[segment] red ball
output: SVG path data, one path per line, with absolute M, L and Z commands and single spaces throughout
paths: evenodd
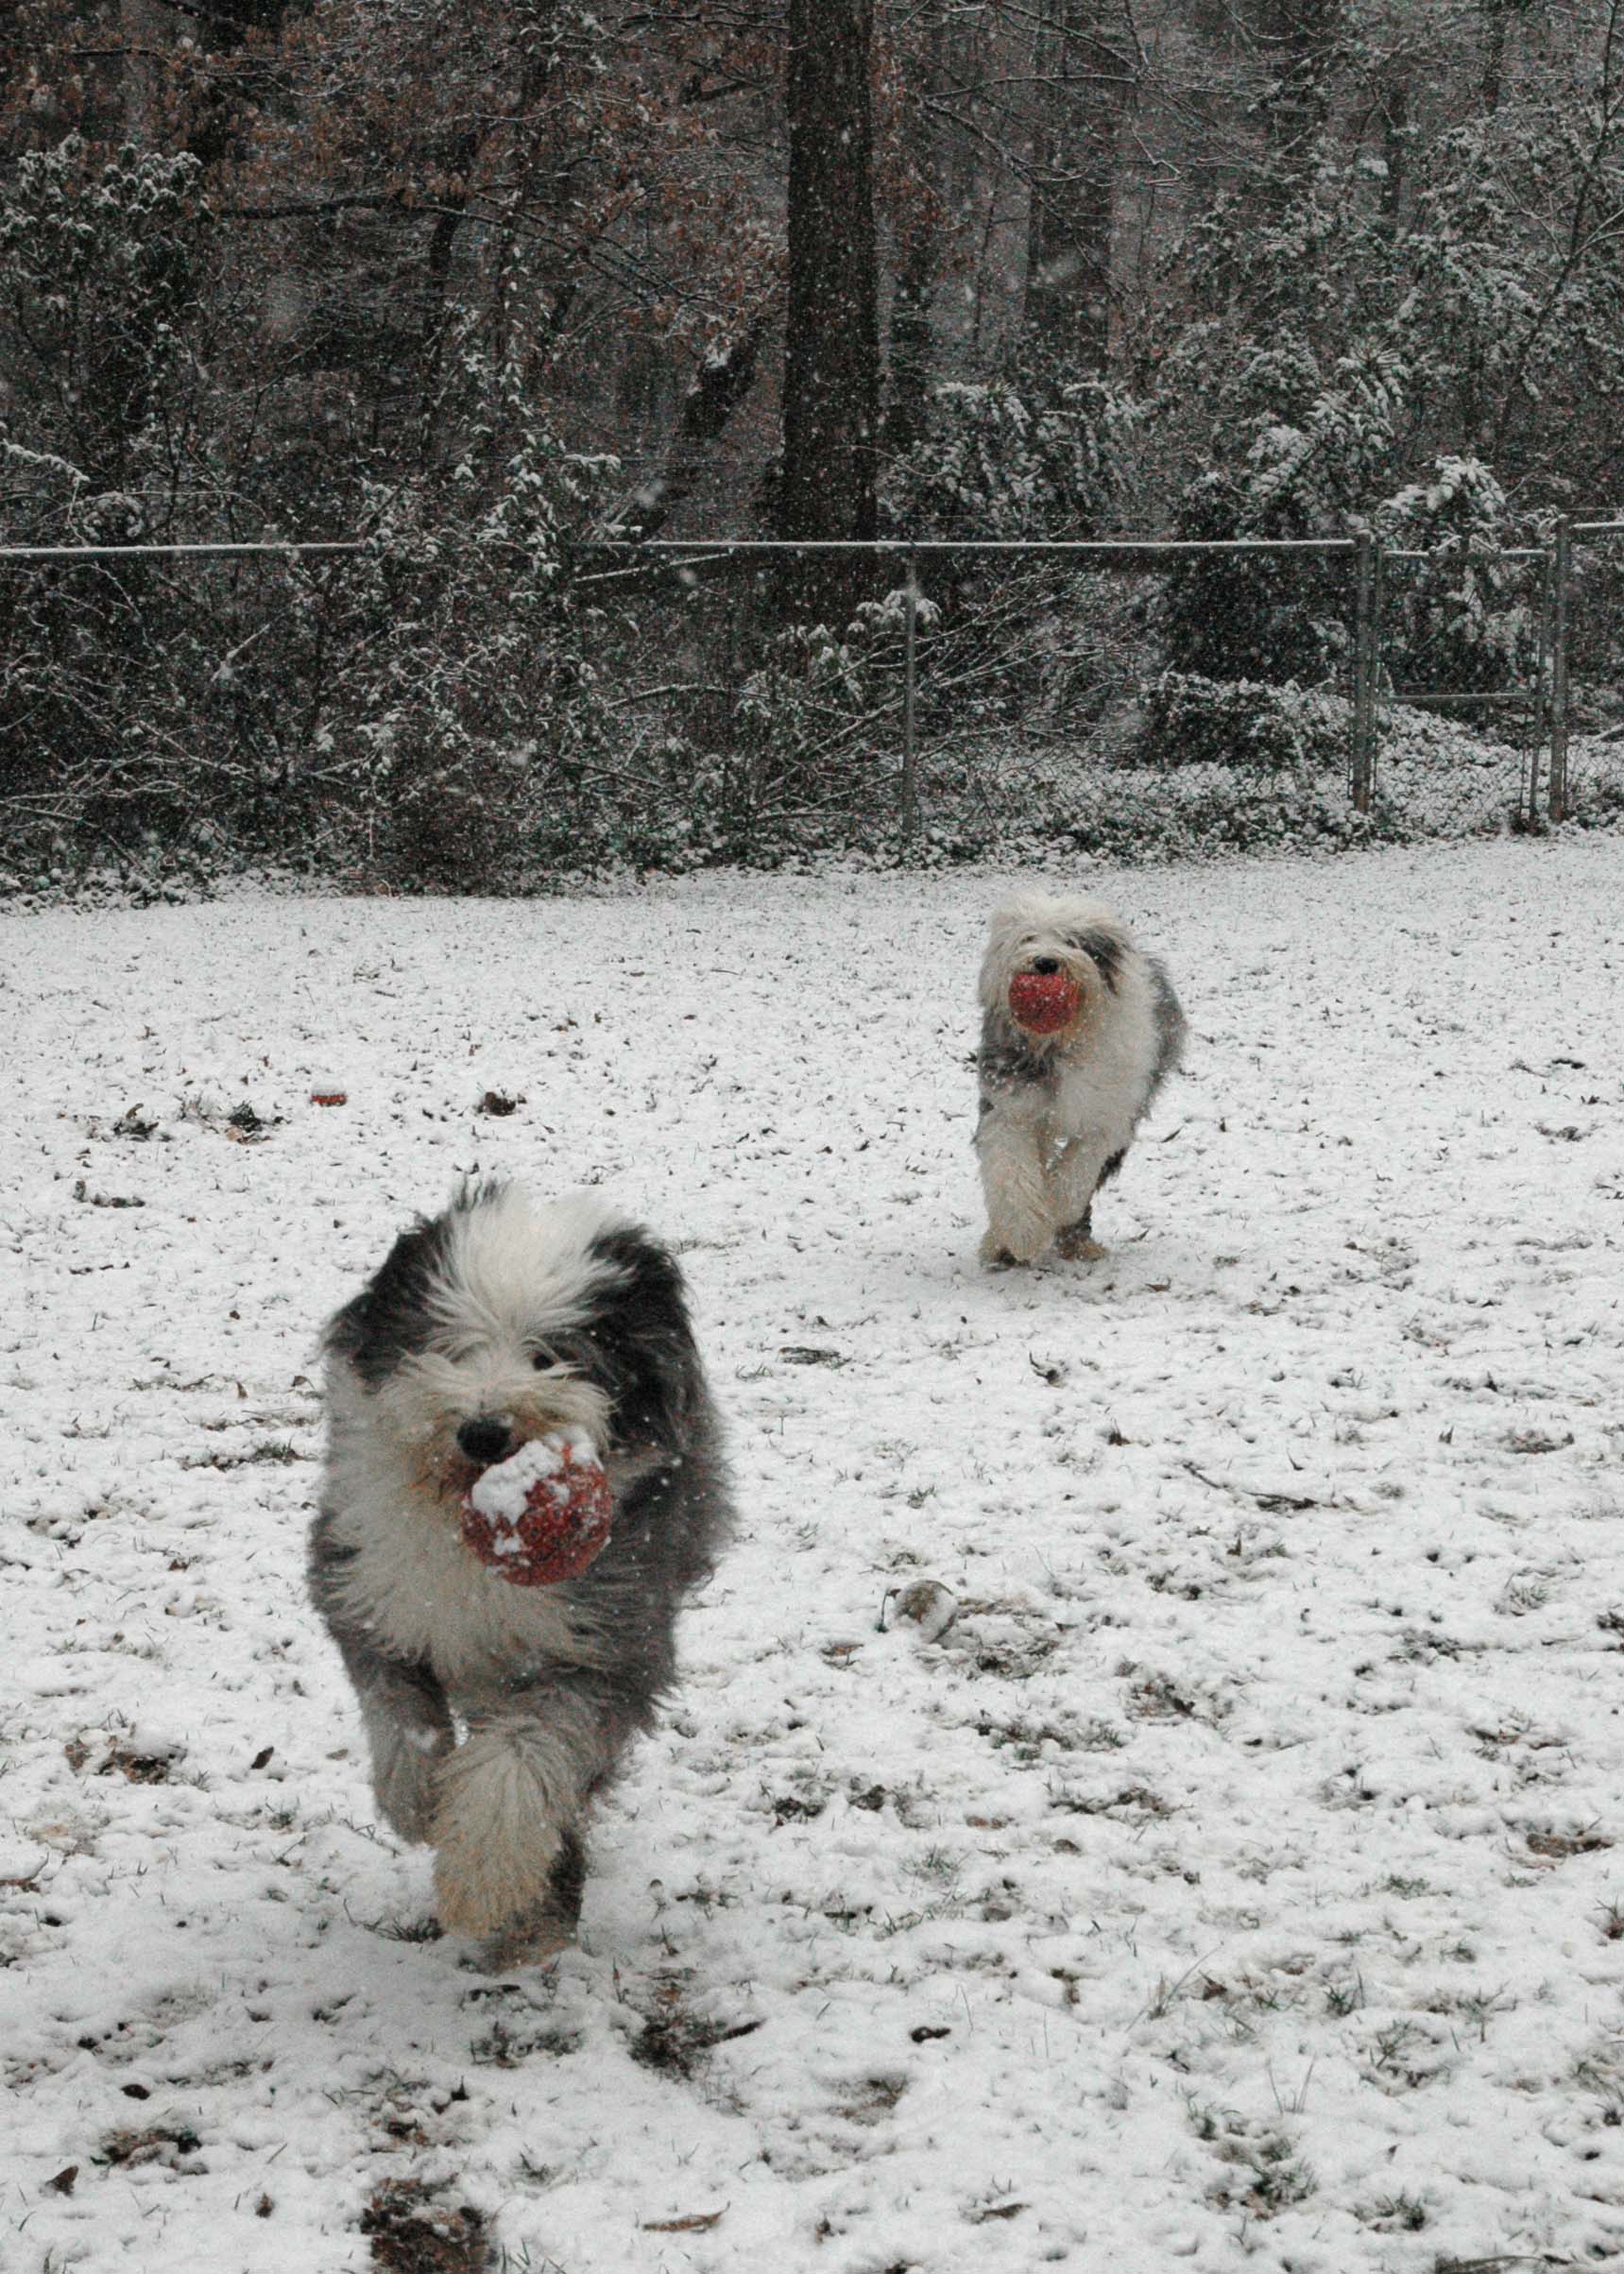
M 462 1536 L 481 1562 L 500 1577 L 521 1587 L 552 1585 L 582 1575 L 601 1553 L 610 1535 L 613 1511 L 609 1483 L 596 1451 L 583 1433 L 570 1430 L 529 1442 L 508 1460 L 487 1470 L 465 1494 L 461 1509 Z
M 1073 1021 L 1082 1003 L 1082 990 L 1070 974 L 1062 970 L 1051 973 L 1026 972 L 1017 974 L 1009 983 L 1008 1001 L 1011 1017 L 1024 1030 L 1038 1036 L 1058 1033 Z

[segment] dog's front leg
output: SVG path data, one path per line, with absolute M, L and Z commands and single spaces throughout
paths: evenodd
M 433 1829 L 437 1910 L 445 1927 L 485 1939 L 484 1958 L 493 1968 L 550 1955 L 573 1938 L 585 1871 L 584 1821 L 589 1795 L 607 1777 L 619 1749 L 611 1716 L 590 1695 L 559 1687 L 516 1695 L 512 1703 L 470 1713 L 469 1738 L 441 1770 Z
M 1041 1254 L 1053 1236 L 1055 1222 L 1045 1182 L 1034 1118 L 1016 1101 L 995 1099 L 984 1105 L 975 1138 L 989 1227 L 982 1244 L 982 1261 L 1028 1263 Z
M 385 1821 L 402 1838 L 419 1843 L 428 1839 L 438 1765 L 454 1746 L 454 1729 L 444 1691 L 430 1666 L 388 1654 L 378 1647 L 371 1629 L 344 1592 L 355 1565 L 354 1551 L 335 1539 L 332 1512 L 324 1509 L 314 1523 L 310 1543 L 309 1581 L 316 1604 L 336 1645 L 361 1709 L 369 1746 L 375 1799 Z
M 1051 1167 L 1051 1184 L 1056 1219 L 1061 1227 L 1056 1240 L 1057 1250 L 1067 1260 L 1095 1260 L 1108 1253 L 1092 1236 L 1091 1205 L 1103 1180 L 1121 1159 L 1123 1149 L 1112 1139 L 1086 1135 L 1068 1139 Z

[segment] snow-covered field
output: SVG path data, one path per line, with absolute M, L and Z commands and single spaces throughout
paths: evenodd
M 263 901 L 165 911 L 0 916 L 0 1353 L 6 1671 L 0 1689 L 0 2052 L 7 2093 L 0 2267 L 312 2274 L 362 2266 L 612 2274 L 1281 2267 L 1301 2274 L 1616 2263 L 1624 2250 L 1624 839 L 1489 845 L 1096 878 L 1170 959 L 1193 1019 L 1191 1058 L 1096 1218 L 1109 1260 L 989 1278 L 976 1270 L 968 1002 L 990 878 L 699 879 L 641 892 L 524 904 Z M 600 1821 L 582 1945 L 551 1974 L 486 1979 L 428 1928 L 428 1862 L 375 1827 L 351 1701 L 300 1588 L 302 1536 L 316 1475 L 316 1330 L 407 1218 L 476 1167 L 554 1188 L 602 1180 L 681 1245 L 735 1456 L 744 1535 L 687 1625 L 687 1686 Z M 921 1578 L 952 1590 L 958 1620 L 934 1641 L 881 1611 Z

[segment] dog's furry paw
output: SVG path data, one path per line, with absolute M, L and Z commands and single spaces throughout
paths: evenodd
M 510 1921 L 480 1942 L 475 1960 L 483 1971 L 495 1974 L 524 1965 L 543 1964 L 556 1958 L 575 1941 L 576 1921 L 563 1916 L 552 1904 L 542 1904 Z
M 441 1803 L 433 1829 L 436 1910 L 446 1929 L 476 1938 L 537 1937 L 554 1921 L 561 1923 L 566 1941 L 580 1908 L 586 1868 L 584 1844 L 575 1824 L 548 1817 L 544 1798 L 499 1739 L 493 1744 L 475 1739 L 465 1745 L 442 1772 Z
M 486 1971 L 500 1972 L 517 1965 L 547 1962 L 575 1941 L 586 1877 L 586 1855 L 582 1839 L 575 1830 L 565 1830 L 552 1863 L 544 1894 L 503 1921 L 495 1930 L 487 1934 L 478 1952 L 478 1962 Z
M 1092 1237 L 1085 1227 L 1069 1226 L 1058 1234 L 1055 1242 L 1056 1253 L 1061 1258 L 1070 1261 L 1097 1261 L 1105 1257 L 1109 1251 Z
M 1034 1224 L 1016 1229 L 988 1230 L 982 1240 L 980 1252 L 981 1261 L 989 1268 L 999 1269 L 1029 1264 L 1041 1255 L 1050 1242 L 1050 1226 Z

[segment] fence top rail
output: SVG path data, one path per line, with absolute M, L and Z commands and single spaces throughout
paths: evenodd
M 570 540 L 573 551 L 680 558 L 767 555 L 842 554 L 897 556 L 1007 555 L 1153 561 L 1162 557 L 1241 554 L 1345 557 L 1359 551 L 1358 539 L 1107 539 L 1082 540 L 1046 539 L 676 539 L 603 537 Z M 374 549 L 368 539 L 331 539 L 23 545 L 0 544 L 0 562 L 115 560 L 139 558 L 260 556 L 276 557 L 355 555 Z M 1571 523 L 1576 538 L 1624 533 L 1624 519 Z M 1542 557 L 1542 547 L 1506 547 L 1496 556 L 1505 559 Z M 1389 561 L 1433 559 L 1433 551 L 1386 550 Z
M 577 551 L 693 556 L 753 554 L 829 554 L 908 556 L 1013 554 L 1051 556 L 1141 556 L 1243 552 L 1344 556 L 1356 553 L 1359 541 L 1351 538 L 1287 539 L 1236 539 L 1204 540 L 1122 538 L 1086 540 L 960 539 L 674 539 L 605 537 L 574 540 Z
M 1571 524 L 1571 533 L 1576 537 L 1586 537 L 1624 532 L 1624 518 L 1575 522 Z
M 361 553 L 369 549 L 364 540 L 198 542 L 85 545 L 0 545 L 0 560 L 71 560 L 206 556 L 219 556 L 251 555 L 277 556 Z

